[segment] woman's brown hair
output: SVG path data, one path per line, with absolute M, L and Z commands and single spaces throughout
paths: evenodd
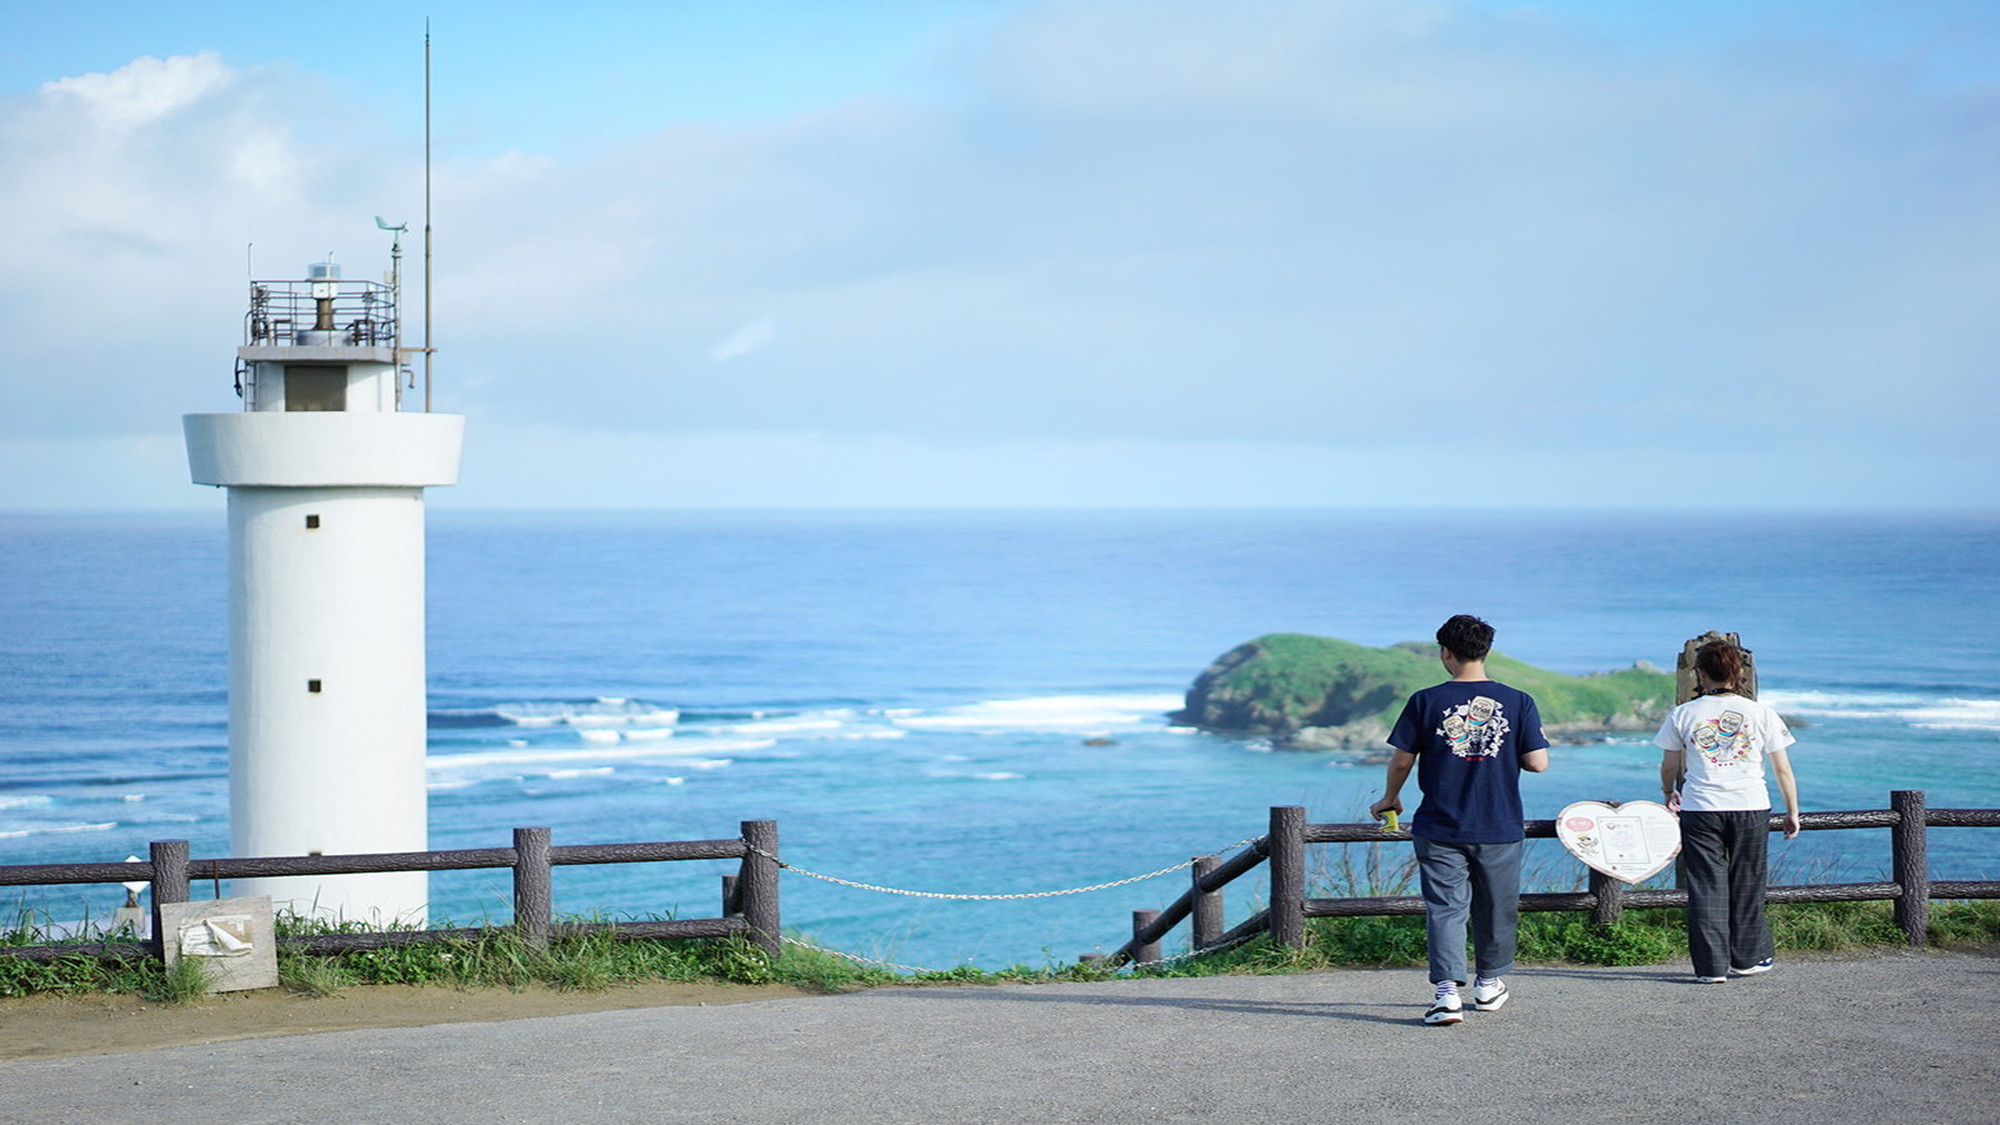
M 1697 669 L 1712 683 L 1731 692 L 1740 692 L 1745 663 L 1743 650 L 1737 644 L 1724 640 L 1706 642 L 1697 649 L 1695 660 Z

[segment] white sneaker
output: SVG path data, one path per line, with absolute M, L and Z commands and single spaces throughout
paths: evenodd
M 1455 984 L 1451 982 L 1445 982 L 1437 985 L 1432 1006 L 1427 1011 L 1423 1019 L 1424 1023 L 1432 1025 L 1447 1025 L 1460 1023 L 1463 1019 L 1463 1004 Z
M 1729 976 L 1748 976 L 1761 974 L 1770 971 L 1775 967 L 1774 958 L 1767 958 L 1747 968 L 1737 968 L 1732 966 L 1728 970 Z
M 1483 978 L 1475 980 L 1472 992 L 1473 1009 L 1482 1012 L 1499 1010 L 1509 999 L 1509 991 L 1504 981 L 1498 978 L 1488 980 Z

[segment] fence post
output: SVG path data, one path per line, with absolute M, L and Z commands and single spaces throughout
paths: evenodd
M 1922 946 L 1926 943 L 1929 918 L 1930 886 L 1927 859 L 1927 813 L 1925 792 L 1921 790 L 1898 790 L 1890 793 L 1891 807 L 1899 816 L 1892 830 L 1892 865 L 1895 882 L 1900 886 L 1900 892 L 1894 903 L 1893 916 L 1911 946 Z
M 164 959 L 167 943 L 171 940 L 162 921 L 160 906 L 189 902 L 189 843 L 184 840 L 151 842 L 149 855 L 152 869 L 152 919 L 155 953 Z
M 1134 962 L 1143 964 L 1162 960 L 1161 942 L 1156 940 L 1149 943 L 1134 946 L 1132 956 Z M 1143 930 L 1157 920 L 1161 912 L 1156 909 L 1142 909 L 1132 911 L 1132 925 L 1135 942 Z
M 1202 879 L 1220 865 L 1220 856 L 1205 855 L 1194 858 L 1192 871 L 1193 891 L 1192 948 L 1197 951 L 1206 948 L 1219 940 L 1224 930 L 1224 904 L 1222 890 L 1202 891 Z
M 1270 884 L 1269 907 L 1271 941 L 1278 947 L 1296 949 L 1304 946 L 1304 891 L 1303 882 L 1305 809 L 1300 806 L 1277 806 L 1270 809 L 1269 850 Z
M 551 829 L 547 827 L 515 828 L 513 835 L 516 860 L 513 870 L 515 910 L 514 924 L 517 936 L 531 949 L 547 948 L 552 918 L 552 878 L 550 862 Z
M 722 916 L 726 918 L 741 917 L 741 910 L 737 890 L 738 876 L 734 874 L 721 875 L 722 907 Z
M 769 957 L 776 959 L 781 953 L 779 898 L 778 835 L 775 820 L 741 821 L 742 838 L 748 849 L 740 866 L 738 884 L 740 909 L 749 927 L 752 939 Z
M 1590 914 L 1590 922 L 1593 928 L 1601 931 L 1618 923 L 1622 916 L 1624 885 L 1622 880 L 1591 867 L 1589 871 L 1588 889 L 1594 900 Z

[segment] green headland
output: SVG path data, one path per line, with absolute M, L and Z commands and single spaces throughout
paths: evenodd
M 1309 634 L 1280 633 L 1258 637 L 1223 654 L 1198 676 L 1186 694 L 1185 707 L 1171 716 L 1176 722 L 1214 731 L 1263 735 L 1291 749 L 1380 750 L 1409 693 L 1445 679 L 1433 643 L 1409 642 L 1381 648 Z M 1534 695 L 1550 738 L 1578 740 L 1618 731 L 1652 731 L 1674 703 L 1674 676 L 1643 662 L 1622 670 L 1578 676 L 1553 672 L 1495 653 L 1485 662 L 1490 676 Z

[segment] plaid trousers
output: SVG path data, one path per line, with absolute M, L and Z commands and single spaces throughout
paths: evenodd
M 1768 878 L 1769 809 L 1734 811 L 1681 811 L 1682 869 L 1689 900 L 1686 918 L 1690 951 L 1696 976 L 1725 976 L 1728 968 L 1747 968 L 1774 955 L 1774 945 L 1765 916 L 1765 895 Z

